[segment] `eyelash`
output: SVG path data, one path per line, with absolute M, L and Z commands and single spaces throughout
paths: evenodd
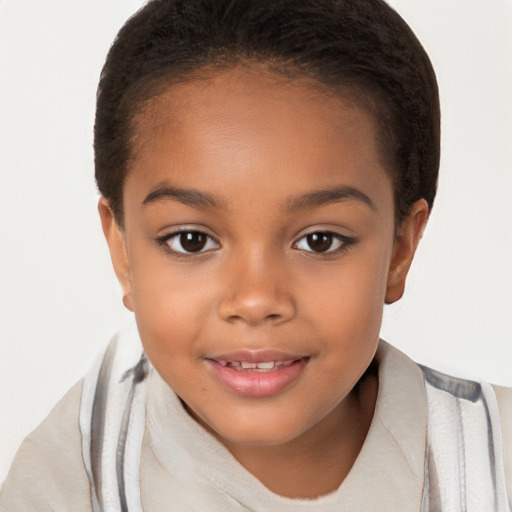
M 308 233 L 302 236 L 298 241 L 294 243 L 294 247 L 306 253 L 320 257 L 325 257 L 334 256 L 347 251 L 350 247 L 356 243 L 356 239 L 330 231 L 323 231 L 319 230 Z M 320 236 L 323 237 L 329 237 L 330 239 L 329 247 L 322 251 L 315 251 L 300 247 L 299 244 L 304 241 L 309 245 L 310 249 L 312 249 L 310 243 L 312 240 L 308 241 L 308 237 Z M 336 242 L 338 242 L 338 246 L 333 249 L 330 247 Z
M 188 257 L 196 255 L 200 255 L 220 247 L 220 244 L 210 235 L 201 230 L 193 229 L 181 229 L 157 238 L 157 243 L 162 246 L 166 252 L 173 254 L 179 257 Z M 183 249 L 182 241 L 179 239 L 184 235 L 198 235 L 206 238 L 205 245 L 196 251 L 177 250 L 171 246 L 170 242 L 174 239 L 178 241 Z M 207 247 L 213 243 L 217 247 Z M 207 250 L 204 250 L 206 246 Z
M 165 251 L 173 254 L 179 257 L 188 257 L 203 254 L 219 248 L 220 244 L 215 238 L 201 230 L 189 229 L 181 229 L 170 233 L 166 234 L 156 239 L 158 245 L 163 246 Z M 318 230 L 305 234 L 294 243 L 293 247 L 305 253 L 319 257 L 327 257 L 336 255 L 347 251 L 350 247 L 356 243 L 357 239 L 329 231 L 322 231 Z M 204 245 L 196 251 L 188 251 L 184 248 L 180 239 L 183 235 L 192 235 L 206 238 Z M 329 237 L 328 246 L 325 250 L 318 251 L 312 250 L 310 243 L 314 240 L 308 240 L 308 237 L 316 237 Z M 170 242 L 170 241 L 177 240 L 183 250 L 178 250 L 172 247 Z M 309 245 L 309 249 L 299 246 L 304 241 Z M 330 247 L 337 242 L 338 246 L 333 249 Z M 213 243 L 215 247 L 208 247 L 212 245 Z

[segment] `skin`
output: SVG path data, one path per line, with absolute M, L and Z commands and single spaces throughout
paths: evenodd
M 135 156 L 124 189 L 124 227 L 119 228 L 105 199 L 100 200 L 99 211 L 115 269 L 123 289 L 125 306 L 134 311 L 144 348 L 155 369 L 184 402 L 189 413 L 227 447 L 237 460 L 274 492 L 293 498 L 312 498 L 335 490 L 348 474 L 362 446 L 372 419 L 378 386 L 377 376 L 365 373 L 377 350 L 384 303 L 397 301 L 403 293 L 406 277 L 429 213 L 425 200 L 418 201 L 400 226 L 395 226 L 392 182 L 376 141 L 376 123 L 369 113 L 347 100 L 328 94 L 305 80 L 291 80 L 250 68 L 234 68 L 174 86 L 150 102 L 136 122 Z M 276 349 L 306 361 L 299 375 L 280 392 L 261 398 L 240 396 L 225 387 L 215 376 L 207 359 L 242 349 L 252 351 Z M 175 230 L 203 232 L 211 237 L 201 252 L 185 253 Z M 316 252 L 305 235 L 330 232 L 336 234 L 327 252 Z M 176 194 L 177 189 L 204 193 L 216 201 L 198 204 L 196 194 Z M 319 191 L 335 189 L 339 194 L 315 194 Z

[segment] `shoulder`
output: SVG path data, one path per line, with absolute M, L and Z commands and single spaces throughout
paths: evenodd
M 493 486 L 495 495 L 505 507 L 505 501 L 512 502 L 512 489 L 511 485 L 512 471 L 512 389 L 450 376 L 422 366 L 429 397 L 429 451 L 434 455 L 435 463 L 441 462 L 446 466 L 447 455 L 454 446 L 454 439 L 463 438 L 462 453 L 463 458 L 473 459 L 476 453 L 480 453 L 479 466 L 480 476 L 477 481 L 484 481 L 487 465 L 493 478 Z M 477 475 L 476 466 L 468 470 L 470 475 Z M 453 461 L 457 460 L 457 453 L 461 449 L 455 449 L 452 454 Z M 475 499 L 470 488 L 465 488 L 471 500 Z M 456 437 L 446 434 L 449 432 L 456 433 Z M 454 428 L 447 428 L 449 423 Z
M 495 385 L 493 386 L 496 396 L 500 413 L 501 421 L 504 432 L 508 433 L 512 433 L 512 388 L 501 386 Z
M 481 439 L 489 439 L 490 447 L 494 450 L 495 458 L 491 457 L 489 464 L 499 463 L 496 469 L 500 478 L 503 492 L 506 483 L 508 498 L 512 505 L 512 388 L 499 387 L 450 376 L 415 363 L 395 348 L 381 341 L 378 354 L 383 372 L 379 372 L 379 379 L 390 380 L 396 384 L 392 390 L 395 398 L 400 397 L 399 403 L 404 403 L 410 396 L 414 396 L 414 403 L 410 403 L 407 408 L 416 411 L 415 418 L 419 413 L 429 413 L 423 426 L 426 430 L 429 423 L 428 441 L 431 453 L 437 452 L 440 461 L 458 461 L 459 457 L 456 440 L 461 428 L 471 434 L 467 436 L 467 450 L 476 449 L 475 453 L 482 450 Z M 484 425 L 491 429 L 491 435 L 484 429 Z M 481 431 L 483 437 L 474 434 Z M 406 418 L 405 414 L 400 414 L 401 419 Z M 471 439 L 477 444 L 470 444 Z M 453 457 L 446 456 L 452 452 Z M 430 446 L 433 441 L 434 447 Z
M 90 488 L 82 457 L 81 440 L 79 425 L 79 414 L 82 385 L 81 380 L 57 404 L 46 419 L 24 440 L 17 453 L 0 494 L 0 512 L 38 510 L 67 511 L 72 510 L 78 512 L 91 510 Z
M 504 455 L 504 463 L 507 488 L 509 499 L 512 504 L 512 388 L 500 386 L 493 386 L 496 394 L 500 416 L 502 435 L 502 439 Z

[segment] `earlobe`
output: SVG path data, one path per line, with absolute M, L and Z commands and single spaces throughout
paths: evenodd
M 420 199 L 413 204 L 409 214 L 401 223 L 397 231 L 394 248 L 389 270 L 385 301 L 387 304 L 391 304 L 399 300 L 403 296 L 407 276 L 420 240 L 423 234 L 429 215 L 429 208 L 427 203 L 424 199 Z
M 129 261 L 127 253 L 124 235 L 115 218 L 107 198 L 101 197 L 98 204 L 98 209 L 100 216 L 102 227 L 109 249 L 114 270 L 122 288 L 123 294 L 123 302 L 126 308 L 133 311 L 133 306 L 131 298 L 131 279 Z

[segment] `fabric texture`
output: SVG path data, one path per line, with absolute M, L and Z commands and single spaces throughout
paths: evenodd
M 495 393 L 490 385 L 451 377 L 427 368 L 423 368 L 426 382 L 428 419 L 423 512 L 448 510 L 461 511 L 508 511 L 508 506 L 506 493 L 500 418 Z
M 240 465 L 223 446 L 188 415 L 179 399 L 144 359 L 137 337 L 132 337 L 121 363 L 111 362 L 109 385 L 122 385 L 122 399 L 103 402 L 109 412 L 117 410 L 115 424 L 105 421 L 104 433 L 117 431 L 113 446 L 91 446 L 93 404 L 103 394 L 92 386 L 108 357 L 101 357 L 86 382 L 77 384 L 56 407 L 39 428 L 26 439 L 18 453 L 0 495 L 0 511 L 89 511 L 101 504 L 95 495 L 111 488 L 113 496 L 101 497 L 103 510 L 123 510 L 123 499 L 131 512 L 184 511 L 321 511 L 419 511 L 424 504 L 425 454 L 432 431 L 427 435 L 428 388 L 425 384 L 422 370 L 402 353 L 381 341 L 376 357 L 379 369 L 379 389 L 374 416 L 364 445 L 350 472 L 340 487 L 332 493 L 314 500 L 290 499 L 274 494 Z M 110 463 L 100 455 L 100 481 L 107 482 L 105 490 L 94 488 L 91 495 L 90 481 L 95 481 L 90 458 L 93 453 L 101 453 L 105 448 L 110 455 Z M 501 421 L 505 428 L 512 426 L 512 389 L 501 389 L 498 395 L 503 403 Z M 133 494 L 120 498 L 117 481 L 124 479 Z M 442 511 L 473 509 L 455 508 L 456 501 L 442 503 Z M 508 430 L 505 437 L 506 465 L 510 463 Z M 492 510 L 506 512 L 506 504 L 497 504 Z M 122 474 L 115 467 L 124 457 Z M 441 504 L 429 500 L 430 511 Z M 124 438 L 117 434 L 124 431 L 135 432 Z M 463 420 L 473 412 L 469 409 L 462 416 Z M 453 446 L 448 436 L 446 446 Z M 127 409 L 126 402 L 134 406 Z

